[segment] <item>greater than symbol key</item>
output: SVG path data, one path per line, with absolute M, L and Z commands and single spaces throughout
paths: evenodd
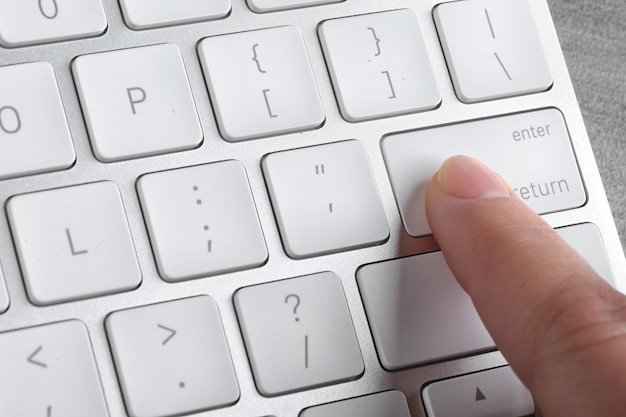
M 176 334 L 177 332 L 173 329 L 172 329 L 160 324 L 157 324 L 157 328 L 158 327 L 170 333 L 163 341 L 162 344 L 163 346 L 167 344 Z

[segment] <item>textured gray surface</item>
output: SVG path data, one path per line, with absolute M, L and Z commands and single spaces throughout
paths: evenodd
M 622 245 L 626 247 L 626 2 L 622 0 L 549 0 L 550 7 L 587 128 L 617 226 L 621 237 Z

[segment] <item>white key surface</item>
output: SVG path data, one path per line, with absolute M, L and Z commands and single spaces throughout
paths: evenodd
M 355 122 L 432 109 L 439 105 L 441 98 L 423 39 L 422 32 L 415 13 L 406 9 L 330 20 L 322 23 L 318 29 L 342 115 L 348 121 Z
M 0 390 L 1 395 L 0 408 L 0 416 L 23 417 L 39 416 L 44 417 L 109 417 L 93 354 L 87 329 L 82 322 L 74 320 L 12 331 L 0 334 Z
M 188 0 L 180 2 L 173 2 L 169 0 L 120 0 L 120 4 L 126 24 L 131 28 L 137 30 L 192 23 L 223 18 L 227 16 L 231 10 L 231 0 Z
M 495 349 L 494 343 L 475 310 L 470 298 L 459 285 L 449 269 L 440 251 L 427 254 L 367 265 L 357 271 L 357 280 L 381 364 L 388 370 L 393 370 Z
M 24 175 L 28 175 L 69 168 L 73 165 L 76 158 L 71 137 L 53 69 L 50 64 L 43 62 L 30 63 L 0 67 L 0 180 Z
M 556 229 L 560 236 L 581 255 L 603 279 L 615 287 L 615 283 L 603 240 L 599 230 L 597 226 L 591 223 L 585 223 L 571 226 L 563 227 Z
M 424 206 L 425 190 L 429 180 L 446 158 L 458 154 L 466 154 L 480 159 L 506 179 L 521 199 L 537 212 L 541 214 L 576 208 L 585 204 L 587 197 L 562 113 L 555 109 L 541 110 L 391 135 L 382 140 L 382 149 L 394 192 L 406 231 L 413 236 L 423 236 L 431 233 L 426 217 Z
M 202 142 L 203 136 L 179 47 L 172 44 L 155 45 L 79 56 L 73 62 L 72 66 L 94 153 L 100 161 L 109 162 L 160 154 L 195 148 Z
M 263 169 L 285 249 L 291 258 L 301 258 L 320 255 L 378 244 L 386 241 L 389 235 L 389 229 L 366 153 L 360 142 L 352 140 L 269 154 L 262 160 Z
M 257 13 L 269 12 L 312 6 L 343 2 L 344 0 L 247 0 L 249 8 Z
M 120 194 L 116 185 L 110 182 L 100 182 L 19 195 L 10 199 L 7 205 L 7 211 L 28 295 L 31 301 L 37 305 L 45 305 L 99 296 L 134 289 L 141 283 L 141 275 Z
M 470 354 L 493 348 L 493 342 L 483 325 L 473 306 L 472 301 L 459 285 L 449 269 L 440 251 L 367 265 L 357 271 L 357 280 L 381 363 L 386 369 L 395 370 L 432 361 Z M 555 229 L 605 280 L 612 284 L 610 267 L 602 239 L 596 226 L 590 223 L 586 223 Z
M 237 161 L 228 161 L 144 175 L 138 182 L 138 189 L 161 277 L 170 282 L 261 266 L 266 261 L 268 254 L 245 171 L 242 164 Z
M 179 300 L 114 312 L 106 320 L 106 326 L 129 417 L 156 417 L 177 416 L 225 406 L 235 403 L 239 397 L 239 389 L 216 303 L 208 295 Z
M 263 137 L 304 131 L 318 128 L 324 122 L 325 117 L 303 40 L 299 30 L 294 27 L 284 26 L 273 28 L 205 38 L 199 43 L 198 50 L 221 134 L 225 140 L 233 142 Z
M 551 87 L 553 80 L 528 0 L 463 0 L 438 5 L 434 10 L 433 14 L 456 92 L 461 101 L 470 103 L 545 91 Z
M 526 417 L 534 415 L 535 410 L 533 401 L 530 394 L 509 366 L 506 366 L 476 373 L 453 378 L 429 384 L 423 391 L 423 398 L 428 417 L 483 417 L 487 416 L 508 417 Z
M 258 390 L 264 395 L 271 396 L 357 379 L 364 371 L 364 365 L 339 276 L 329 272 L 311 275 L 243 288 L 235 293 L 234 302 Z
M 411 417 L 405 395 L 399 391 L 394 390 L 365 396 L 312 407 L 304 410 L 298 417 Z
M 108 26 L 101 0 L 48 0 L 28 1 L 0 0 L 0 45 L 7 47 L 17 47 L 97 36 L 103 34 Z
M 4 312 L 8 309 L 9 305 L 9 297 L 4 279 L 3 274 L 2 267 L 0 264 L 0 314 Z

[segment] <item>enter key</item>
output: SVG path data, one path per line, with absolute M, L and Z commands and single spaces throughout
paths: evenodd
M 413 237 L 431 234 L 424 209 L 426 188 L 430 179 L 444 160 L 453 155 L 464 154 L 480 159 L 505 178 L 520 198 L 537 213 L 543 214 L 576 208 L 585 204 L 587 197 L 563 116 L 559 110 L 552 108 L 541 110 L 391 135 L 382 139 L 382 147 L 385 161 L 406 231 Z

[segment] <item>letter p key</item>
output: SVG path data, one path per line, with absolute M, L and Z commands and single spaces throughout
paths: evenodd
M 140 87 L 130 87 L 132 88 L 127 88 L 127 92 L 129 100 L 132 110 L 133 114 L 137 114 L 135 105 L 141 103 L 145 101 L 147 97 L 147 95 L 144 89 Z

